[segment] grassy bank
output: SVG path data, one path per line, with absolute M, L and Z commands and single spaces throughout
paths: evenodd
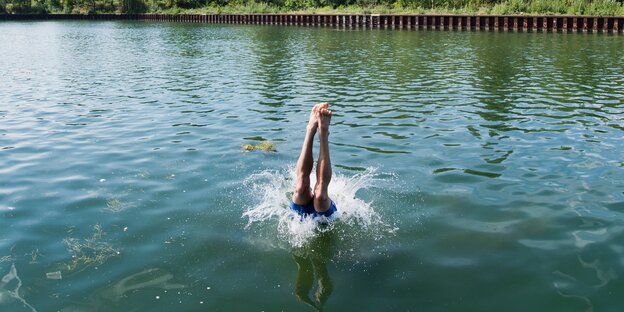
M 264 3 L 253 3 L 220 6 L 212 5 L 192 9 L 151 7 L 148 11 L 156 13 L 180 14 L 187 13 L 211 14 L 228 13 L 301 13 L 310 14 L 319 13 L 323 14 L 342 13 L 361 13 L 368 14 L 372 13 L 385 14 L 480 14 L 505 15 L 509 14 L 520 15 L 587 15 L 610 16 L 624 16 L 624 5 L 618 1 L 610 0 L 587 1 L 583 0 L 572 1 L 556 0 L 549 1 L 545 0 L 532 1 L 512 0 L 501 3 L 459 6 L 437 6 L 429 7 L 419 6 L 399 5 L 395 3 L 391 5 L 380 5 L 368 6 L 350 5 L 333 7 L 327 6 L 300 8 L 291 8 Z
M 494 14 L 498 15 L 513 14 L 538 15 L 581 15 L 624 16 L 624 0 L 268 0 L 264 1 L 256 0 L 0 0 L 0 13 L 137 13 L 141 12 L 178 14 L 187 13 L 204 13 L 208 14 L 221 13 L 336 13 L 427 14 Z

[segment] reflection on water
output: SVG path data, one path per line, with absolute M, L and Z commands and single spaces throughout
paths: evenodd
M 330 252 L 334 238 L 334 232 L 329 231 L 322 233 L 308 242 L 308 245 L 293 250 L 293 258 L 297 265 L 297 275 L 294 293 L 298 300 L 309 305 L 318 311 L 322 311 L 323 307 L 333 291 L 333 284 L 328 272 L 327 265 L 332 256 Z

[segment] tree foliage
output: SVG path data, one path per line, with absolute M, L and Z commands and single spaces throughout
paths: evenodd
M 311 10 L 318 8 L 358 8 L 363 11 L 378 10 L 382 8 L 411 10 L 419 12 L 429 10 L 443 12 L 477 12 L 499 14 L 539 13 L 544 14 L 579 14 L 620 15 L 624 14 L 624 0 L 0 0 L 0 14 L 23 13 L 123 13 L 154 12 L 178 12 L 182 10 L 208 8 L 232 8 L 228 11 L 236 11 L 236 8 L 243 8 L 247 11 L 263 12 L 268 7 L 276 11 Z

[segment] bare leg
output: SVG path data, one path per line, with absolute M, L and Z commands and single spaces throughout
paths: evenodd
M 318 114 L 319 110 L 327 107 L 328 103 L 321 103 L 314 106 L 310 115 L 310 119 L 307 127 L 306 134 L 300 155 L 297 164 L 296 173 L 297 175 L 296 180 L 295 191 L 293 197 L 293 202 L 298 205 L 307 205 L 312 199 L 312 195 L 310 189 L 310 174 L 312 170 L 314 161 L 313 156 L 313 140 L 318 128 Z
M 330 120 L 331 120 L 331 111 L 326 108 L 321 108 L 318 113 L 319 116 L 318 121 L 318 133 L 320 145 L 319 154 L 316 171 L 317 180 L 314 191 L 314 207 L 317 212 L 326 212 L 330 207 L 331 201 L 328 195 L 328 186 L 332 177 L 332 171 L 330 158 L 328 141 Z

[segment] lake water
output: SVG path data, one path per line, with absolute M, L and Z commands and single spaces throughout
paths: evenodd
M 366 30 L 261 26 L 236 26 L 135 22 L 0 22 L 0 277 L 0 311 L 310 311 L 320 307 L 330 311 L 619 311 L 624 303 L 624 143 L 624 39 L 617 35 Z M 328 100 L 333 110 L 330 146 L 335 175 L 329 190 L 339 209 L 335 223 L 317 228 L 311 221 L 293 218 L 286 207 L 293 184 L 292 176 L 312 104 Z M 277 152 L 243 151 L 242 145 L 272 141 Z

